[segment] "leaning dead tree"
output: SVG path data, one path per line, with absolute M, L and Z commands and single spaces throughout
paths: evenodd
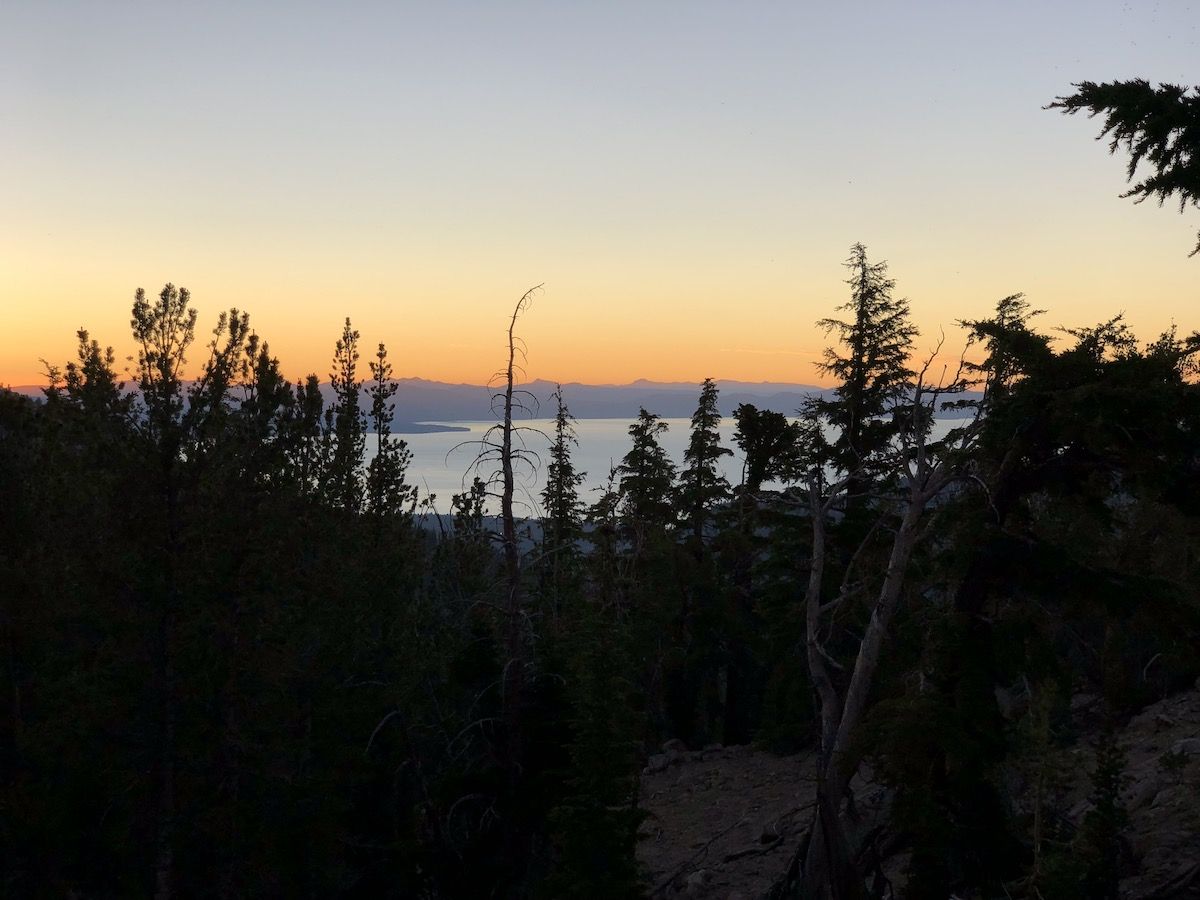
M 864 501 L 875 517 L 851 553 L 842 555 L 840 584 L 832 596 L 828 596 L 829 526 L 847 506 L 851 485 L 864 483 L 866 463 L 849 471 L 832 469 L 824 421 L 815 407 L 810 407 L 802 424 L 807 451 L 801 492 L 811 526 L 810 570 L 804 596 L 805 656 L 820 711 L 820 743 L 817 766 L 817 808 L 805 843 L 797 852 L 782 896 L 798 894 L 816 900 L 843 900 L 865 896 L 864 884 L 840 810 L 859 761 L 851 753 L 851 740 L 861 724 L 892 621 L 901 602 L 910 563 L 923 537 L 922 528 L 932 502 L 963 474 L 961 463 L 978 433 L 979 417 L 939 440 L 931 440 L 932 418 L 942 396 L 966 389 L 962 362 L 953 378 L 930 387 L 927 373 L 935 353 L 916 376 L 909 400 L 892 411 L 899 420 L 893 445 L 870 465 L 873 477 L 884 471 L 884 482 Z M 873 598 L 870 617 L 849 669 L 828 648 L 834 614 L 870 589 Z M 875 581 L 864 572 L 866 558 L 878 550 L 881 534 L 892 532 L 881 580 Z

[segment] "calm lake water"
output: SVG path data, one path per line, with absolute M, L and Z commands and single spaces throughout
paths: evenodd
M 418 486 L 421 498 L 435 493 L 438 512 L 449 512 L 451 495 L 462 491 L 474 476 L 473 462 L 480 451 L 480 441 L 495 421 L 432 423 L 469 428 L 468 432 L 443 432 L 401 435 L 413 453 L 407 481 Z M 632 421 L 623 419 L 585 419 L 574 423 L 579 444 L 573 448 L 572 458 L 577 471 L 587 473 L 580 494 L 588 504 L 598 498 L 612 467 L 618 465 L 631 446 L 628 430 Z M 539 496 L 545 484 L 546 468 L 554 421 L 550 419 L 535 419 L 518 422 L 524 430 L 520 433 L 530 464 L 517 466 L 517 498 L 525 504 L 518 514 L 535 516 L 540 513 Z M 677 466 L 681 464 L 690 433 L 690 419 L 663 419 L 669 429 L 659 441 Z M 721 428 L 722 444 L 734 451 L 735 457 L 723 457 L 723 472 L 733 485 L 741 481 L 742 460 L 733 439 L 734 424 L 731 420 Z M 480 465 L 479 476 L 486 479 L 499 469 L 493 460 Z M 374 435 L 368 435 L 367 460 L 374 455 Z
M 402 435 L 413 455 L 408 474 L 408 482 L 417 485 L 422 499 L 435 493 L 438 512 L 449 513 L 451 495 L 462 491 L 475 474 L 470 468 L 480 449 L 480 440 L 495 421 L 435 423 L 468 428 L 468 432 L 444 432 Z M 572 455 L 576 470 L 587 473 L 580 493 L 589 504 L 598 498 L 612 467 L 618 465 L 632 445 L 628 431 L 631 419 L 580 419 L 574 424 L 579 444 Z M 522 420 L 524 445 L 535 465 L 517 466 L 517 498 L 525 504 L 517 514 L 531 516 L 540 514 L 539 495 L 545 484 L 545 470 L 554 423 L 552 419 Z M 677 467 L 682 465 L 684 452 L 690 436 L 690 419 L 662 419 L 669 427 L 659 440 Z M 733 451 L 733 455 L 721 458 L 721 470 L 732 485 L 740 484 L 742 477 L 743 458 L 732 438 L 736 423 L 727 418 L 720 429 L 722 445 Z M 963 420 L 937 422 L 934 434 L 938 437 Z M 478 474 L 485 479 L 499 469 L 494 463 L 484 463 Z M 368 435 L 367 460 L 374 454 L 374 435 Z

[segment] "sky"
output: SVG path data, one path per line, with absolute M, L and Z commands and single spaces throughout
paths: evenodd
M 1200 212 L 1122 200 L 1125 160 L 1094 140 L 1099 122 L 1042 109 L 1080 80 L 1200 83 L 1200 2 L 1067 2 L 573 2 L 203 3 L 7 1 L 0 6 L 0 385 L 42 382 L 43 362 L 71 359 L 79 327 L 127 356 L 130 307 L 137 286 L 155 294 L 167 281 L 190 288 L 203 335 L 223 308 L 245 309 L 289 377 L 328 373 L 334 343 L 349 315 L 368 350 L 385 341 L 399 376 L 481 384 L 502 365 L 507 315 L 529 286 L 545 284 L 520 322 L 530 378 L 598 383 L 715 378 L 813 383 L 824 336 L 814 325 L 849 297 L 842 264 L 856 240 L 889 266 L 928 348 L 959 319 L 986 316 L 1002 296 L 1024 291 L 1047 327 L 1093 324 L 1120 312 L 1146 340 L 1175 322 L 1185 331 L 1200 327 L 1200 257 L 1191 258 Z

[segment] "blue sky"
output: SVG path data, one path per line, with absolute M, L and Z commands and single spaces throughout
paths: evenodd
M 133 288 L 185 283 L 206 318 L 231 305 L 247 308 L 288 369 L 323 371 L 342 317 L 351 315 L 368 340 L 403 346 L 401 373 L 468 381 L 491 372 L 505 310 L 532 283 L 547 282 L 546 295 L 527 319 L 531 374 L 567 380 L 720 377 L 812 381 L 811 367 L 797 357 L 821 343 L 812 323 L 843 300 L 841 261 L 854 240 L 888 261 L 924 332 L 987 311 L 999 297 L 1022 289 L 1063 323 L 1091 322 L 1125 308 L 1139 331 L 1155 331 L 1173 319 L 1194 328 L 1197 216 L 1120 201 L 1124 164 L 1091 141 L 1098 124 L 1041 109 L 1077 81 L 1136 77 L 1185 83 L 1196 80 L 1200 12 L 1189 3 L 662 3 L 220 4 L 15 2 L 0 9 L 0 161 L 6 173 L 0 235 L 0 292 L 9 338 L 0 338 L 0 382 L 34 378 L 38 356 L 65 357 L 81 324 L 121 348 Z

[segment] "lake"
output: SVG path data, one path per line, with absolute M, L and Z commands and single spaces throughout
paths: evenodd
M 440 422 L 435 424 L 468 428 L 466 432 L 440 432 L 402 435 L 413 455 L 407 480 L 419 488 L 421 500 L 431 493 L 436 495 L 436 507 L 439 512 L 449 513 L 451 494 L 462 492 L 475 473 L 468 472 L 480 448 L 480 440 L 495 421 L 477 422 Z M 625 419 L 581 419 L 574 422 L 578 443 L 571 454 L 576 470 L 587 473 L 580 495 L 586 504 L 594 502 L 607 482 L 610 468 L 617 465 L 632 446 L 628 430 L 633 421 Z M 523 516 L 539 515 L 539 495 L 545 484 L 545 470 L 554 423 L 553 419 L 522 420 L 519 425 L 530 430 L 521 433 L 526 448 L 542 460 L 536 469 L 526 466 L 517 466 L 517 498 L 523 505 L 516 511 Z M 681 466 L 691 427 L 690 418 L 662 419 L 669 430 L 658 439 L 677 467 Z M 731 418 L 723 421 L 720 431 L 722 445 L 733 451 L 733 455 L 721 458 L 720 468 L 732 486 L 742 481 L 743 458 L 733 439 L 735 424 Z M 953 426 L 964 424 L 962 419 L 939 420 L 935 425 L 934 436 L 942 436 Z M 499 468 L 493 464 L 482 468 L 479 475 L 486 479 Z M 367 460 L 373 456 L 375 437 L 372 433 L 367 440 Z
M 407 479 L 419 488 L 421 499 L 435 493 L 438 512 L 449 512 L 451 495 L 463 491 L 475 474 L 470 468 L 480 449 L 480 441 L 495 422 L 434 422 L 434 424 L 468 428 L 467 432 L 440 432 L 401 435 L 413 454 Z M 607 481 L 610 468 L 617 465 L 632 446 L 628 430 L 632 422 L 624 419 L 582 419 L 574 422 L 579 445 L 573 448 L 572 458 L 577 471 L 587 473 L 580 493 L 585 503 L 593 502 Z M 523 503 L 517 514 L 528 516 L 538 514 L 540 493 L 544 487 L 548 454 L 554 427 L 554 419 L 534 419 L 517 422 L 523 430 L 519 435 L 536 466 L 517 465 L 517 499 Z M 681 466 L 691 427 L 689 418 L 661 420 L 669 426 L 659 441 L 677 466 Z M 742 459 L 733 440 L 734 424 L 731 420 L 720 428 L 722 444 L 734 451 L 735 456 L 722 458 L 722 471 L 733 485 L 741 481 Z M 478 473 L 486 480 L 499 466 L 485 464 Z M 375 436 L 370 434 L 367 441 L 367 461 L 373 456 Z

